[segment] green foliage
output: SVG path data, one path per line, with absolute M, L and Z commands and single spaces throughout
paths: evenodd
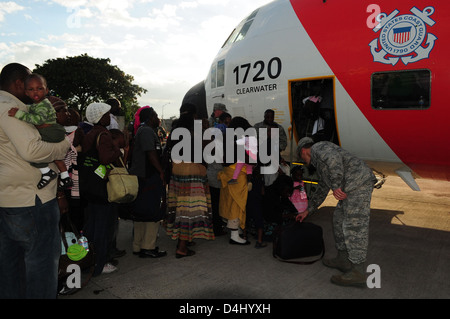
M 126 118 L 126 123 L 130 120 L 138 107 L 137 97 L 147 92 L 147 90 L 132 83 L 134 79 L 134 77 L 125 73 L 116 66 L 110 64 L 110 59 L 96 58 L 84 54 L 79 56 L 53 59 L 46 60 L 43 65 L 37 65 L 33 72 L 43 75 L 47 80 L 49 90 L 62 99 L 71 107 L 77 109 L 83 116 L 85 108 L 91 103 L 96 102 L 105 102 L 108 98 L 115 97 L 122 103 L 122 111 Z

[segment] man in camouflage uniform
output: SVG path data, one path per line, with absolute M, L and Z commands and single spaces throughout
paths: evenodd
M 333 143 L 327 142 L 319 142 L 315 144 L 311 138 L 302 138 L 299 143 L 297 150 L 298 154 L 307 165 L 311 165 L 316 168 L 319 179 L 319 186 L 309 199 L 308 210 L 298 216 L 297 220 L 302 221 L 309 213 L 313 213 L 325 199 L 331 189 L 335 198 L 339 201 L 333 215 L 333 228 L 338 256 L 332 259 L 324 259 L 323 263 L 327 266 L 341 270 L 344 274 L 331 277 L 331 281 L 336 284 L 348 286 L 366 286 L 366 278 L 364 266 L 367 254 L 370 211 L 370 205 L 372 193 L 376 179 L 370 168 L 361 160 Z

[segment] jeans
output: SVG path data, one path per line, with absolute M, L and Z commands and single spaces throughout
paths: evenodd
M 60 213 L 56 198 L 44 204 L 36 196 L 36 205 L 31 207 L 11 208 L 0 208 L 0 299 L 26 298 L 31 299 L 53 299 L 57 297 L 58 275 L 59 258 L 61 253 L 61 237 L 59 228 Z

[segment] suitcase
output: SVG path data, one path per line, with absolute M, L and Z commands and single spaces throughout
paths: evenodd
M 312 223 L 306 222 L 295 222 L 285 226 L 280 226 L 276 231 L 273 243 L 273 256 L 280 261 L 299 264 L 312 264 L 319 260 L 324 256 L 325 252 L 323 237 L 323 232 L 321 227 Z M 312 257 L 314 256 L 318 256 L 312 260 L 304 261 L 292 261 L 292 259 L 296 259 L 308 257 Z

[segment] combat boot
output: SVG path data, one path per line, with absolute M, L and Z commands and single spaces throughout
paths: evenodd
M 322 262 L 325 266 L 332 268 L 335 268 L 343 272 L 347 272 L 347 271 L 351 270 L 351 263 L 348 258 L 348 254 L 347 250 L 343 251 L 338 250 L 338 253 L 336 257 L 331 259 L 323 259 Z
M 364 263 L 356 264 L 351 263 L 351 269 L 343 274 L 339 275 L 335 275 L 331 277 L 331 282 L 338 285 L 343 286 L 347 286 L 360 287 L 362 288 L 367 287 L 367 282 L 366 284 L 367 277 L 364 270 Z

